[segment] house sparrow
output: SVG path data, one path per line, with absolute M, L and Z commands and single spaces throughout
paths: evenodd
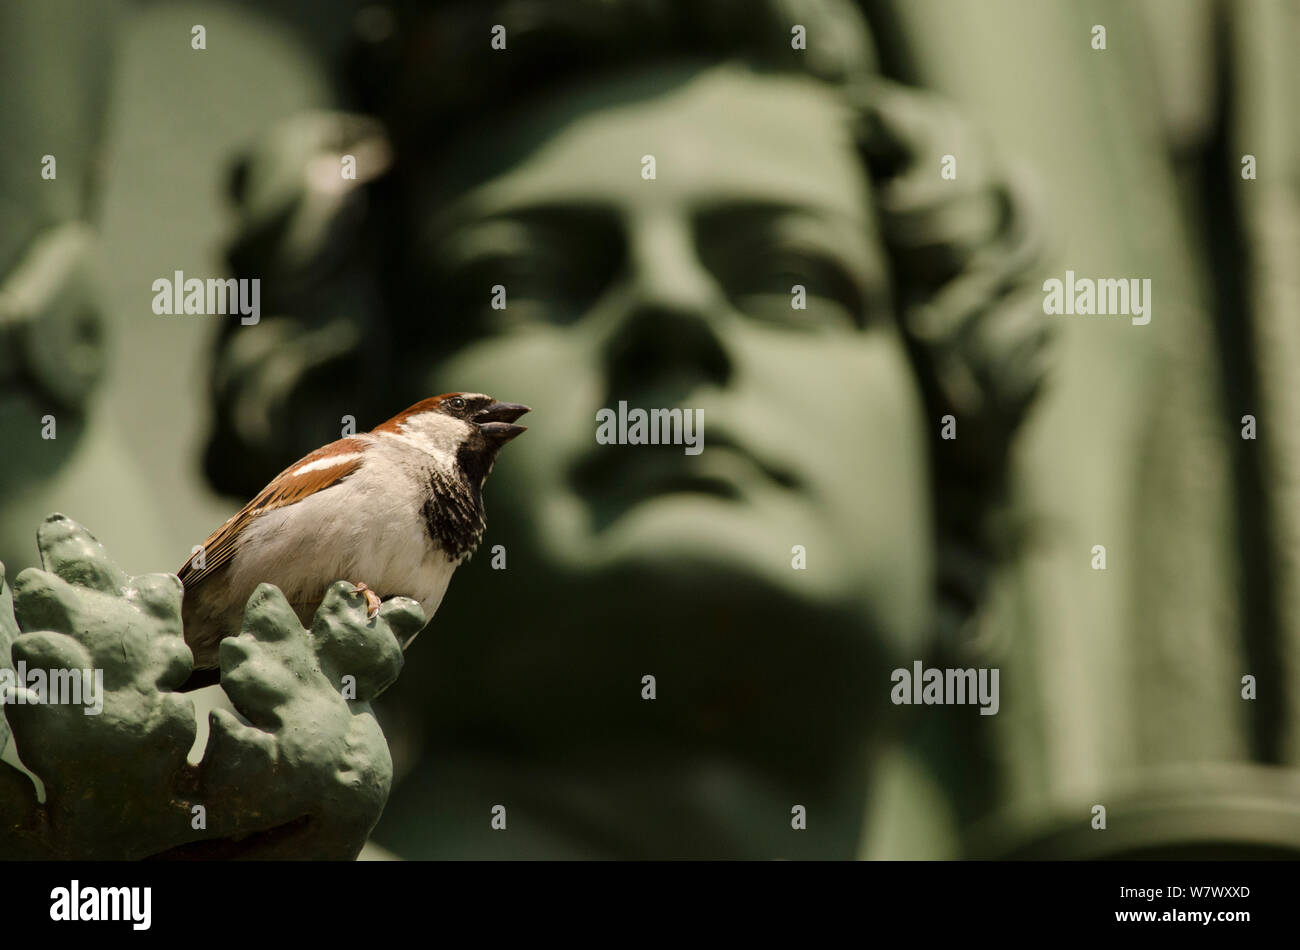
M 270 482 L 253 500 L 215 531 L 177 573 L 184 587 L 183 608 L 184 637 L 192 650 L 196 671 L 217 667 L 219 641 L 239 633 L 246 602 L 262 581 L 276 585 L 308 628 L 328 586 L 338 579 L 350 580 L 365 594 L 373 618 L 383 598 L 402 594 L 419 602 L 428 620 L 434 616 L 456 567 L 472 554 L 486 529 L 481 490 L 501 447 L 526 429 L 513 423 L 530 408 L 474 393 L 448 393 L 421 401 L 369 431 L 333 442 L 300 459 Z

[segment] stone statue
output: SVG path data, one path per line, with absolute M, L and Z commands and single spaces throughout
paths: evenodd
M 0 13 L 0 82 L 8 89 L 26 88 L 25 77 L 39 76 L 43 94 L 60 101 L 61 117 L 54 121 L 38 96 L 7 95 L 0 112 L 10 142 L 43 143 L 36 154 L 25 148 L 5 152 L 0 183 L 0 369 L 0 436 L 5 460 L 0 465 L 0 560 L 13 561 L 20 549 L 29 549 L 33 527 L 54 505 L 48 490 L 57 485 L 67 494 L 71 481 L 66 470 L 76 454 L 92 455 L 106 484 L 122 488 L 122 467 L 110 449 L 85 443 L 90 397 L 105 369 L 105 336 L 96 269 L 96 241 L 85 219 L 94 200 L 106 82 L 111 66 L 112 2 L 85 13 L 77 29 L 67 25 L 71 4 L 56 1 L 39 9 L 8 9 Z M 68 58 L 78 61 L 80 73 L 40 72 L 38 64 L 44 50 L 64 41 Z
M 396 679 L 402 665 L 401 643 L 425 624 L 419 606 L 406 598 L 390 598 L 375 621 L 368 621 L 365 599 L 344 581 L 330 589 L 307 633 L 278 589 L 265 584 L 250 598 L 236 648 L 223 652 L 221 686 L 232 705 L 212 711 L 210 734 L 197 762 L 188 761 L 196 736 L 195 710 L 188 696 L 177 691 L 192 671 L 192 657 L 181 636 L 181 587 L 174 574 L 126 578 L 85 529 L 56 513 L 41 526 L 39 542 L 44 569 L 22 571 L 11 591 L 0 571 L 0 685 L 7 691 L 5 713 L 24 766 L 40 779 L 40 790 L 20 772 L 0 762 L 0 856 L 25 859 L 222 858 L 354 858 L 382 810 L 391 778 L 390 753 L 368 703 Z M 10 737 L 0 732 L 0 752 Z
M 258 346 L 231 326 L 218 353 L 209 472 L 221 487 L 241 493 L 348 414 L 371 419 L 410 394 L 467 386 L 523 392 L 535 408 L 532 434 L 488 489 L 489 534 L 386 705 L 401 776 L 375 840 L 403 856 L 854 856 L 877 759 L 890 736 L 889 670 L 961 634 L 997 554 L 985 521 L 999 499 L 1009 445 L 1043 375 L 1046 334 L 1035 300 L 1018 293 L 1041 245 L 1031 209 L 979 138 L 945 105 L 878 75 L 865 25 L 849 4 L 801 5 L 794 19 L 822 40 L 803 50 L 778 4 L 535 4 L 507 33 L 508 57 L 464 37 L 491 36 L 497 5 L 410 6 L 361 53 L 369 114 L 308 115 L 271 136 L 234 179 L 246 226 L 232 256 L 238 270 L 283 290 Z M 594 436 L 599 411 L 622 405 L 702 409 L 705 451 L 693 460 L 678 447 L 602 446 Z M 352 189 L 316 174 L 355 155 L 358 177 Z M 943 154 L 959 147 L 969 163 L 955 182 L 939 178 Z M 794 807 L 819 816 L 804 833 L 791 830 Z M 942 439 L 945 418 L 956 418 L 961 438 Z M 504 806 L 508 835 L 493 827 L 494 806 Z
M 436 391 L 506 391 L 534 407 L 532 430 L 486 492 L 490 532 L 376 708 L 392 765 L 368 706 L 397 670 L 381 662 L 365 697 L 343 697 L 327 656 L 265 588 L 249 603 L 246 639 L 290 645 L 225 676 L 229 706 L 197 766 L 175 644 L 173 594 L 164 577 L 124 579 L 81 528 L 55 518 L 40 531 L 45 570 L 14 581 L 15 623 L 0 592 L 0 632 L 19 658 L 74 657 L 66 618 L 93 609 L 153 650 L 103 661 L 119 746 L 156 750 L 128 793 L 67 805 L 108 767 L 66 764 L 99 720 L 8 710 L 25 764 L 45 782 L 42 805 L 25 777 L 3 772 L 0 853 L 71 855 L 71 828 L 94 854 L 353 856 L 373 826 L 371 851 L 407 857 L 816 857 L 1293 855 L 1300 846 L 1294 615 L 1294 332 L 1289 329 L 1296 122 L 1276 107 L 1296 77 L 1279 54 L 1296 26 L 1273 0 L 1231 13 L 1233 49 L 1180 63 L 1210 14 L 1170 15 L 1165 0 L 1096 5 L 1115 43 L 1098 48 L 1072 5 L 1012 0 L 956 8 L 942 0 L 792 0 L 401 2 L 361 14 L 340 111 L 304 114 L 265 135 L 229 182 L 241 223 L 229 260 L 236 275 L 264 281 L 260 325 L 226 324 L 211 372 L 214 426 L 203 464 L 214 485 L 243 499 L 304 452 Z M 1125 335 L 1045 314 L 1039 287 L 1067 271 L 1151 279 L 1157 314 Z M 891 703 L 891 671 L 913 665 L 1001 669 L 1000 711 Z M 657 407 L 701 413 L 704 446 L 608 444 L 597 435 L 601 414 Z M 316 745 L 275 770 L 283 739 L 258 696 L 280 709 L 330 710 Z M 151 833 L 136 843 L 92 831 L 100 807 L 126 807 Z M 1270 171 L 1229 201 L 1220 173 L 1248 151 Z M 196 830 L 192 809 L 238 779 L 237 807 Z M 1259 95 L 1211 116 L 1218 74 Z M 299 697 L 276 671 L 281 661 L 321 670 Z M 348 605 L 328 598 L 311 631 L 349 622 Z M 159 685 L 132 707 L 113 676 Z M 1258 444 L 1236 435 L 1244 412 L 1268 422 Z M 343 736 L 364 735 L 362 762 L 341 758 Z M 148 591 L 148 614 L 105 587 Z M 391 635 L 374 629 L 363 639 L 386 657 Z M 420 620 L 392 606 L 395 635 Z
M 406 774 L 376 840 L 403 854 L 853 856 L 875 761 L 889 735 L 888 671 L 957 629 L 977 601 L 992 549 L 984 518 L 999 498 L 1009 443 L 1039 384 L 1044 331 L 1020 289 L 1038 242 L 1019 194 L 991 161 L 950 184 L 932 174 L 953 135 L 980 147 L 947 108 L 876 74 L 865 25 L 849 4 L 808 5 L 806 27 L 837 42 L 804 49 L 775 4 L 754 12 L 725 4 L 583 5 L 531 17 L 537 60 L 414 56 L 391 47 L 490 28 L 492 11 L 464 3 L 436 13 L 415 4 L 363 57 L 393 65 L 368 117 L 306 116 L 241 167 L 233 183 L 245 224 L 231 262 L 266 282 L 257 338 L 225 334 L 215 367 L 217 423 L 207 468 L 219 485 L 239 492 L 317 433 L 453 379 L 463 388 L 503 381 L 537 401 L 536 445 L 501 470 L 489 495 L 494 537 L 447 605 L 450 618 L 391 708 Z M 622 404 L 703 411 L 706 451 L 693 460 L 678 448 L 599 447 L 594 437 L 597 410 Z M 608 62 L 564 77 L 565 48 L 592 41 L 567 20 L 581 8 Z M 532 88 L 529 100 L 486 127 L 476 117 L 506 88 Z M 357 158 L 357 179 L 331 182 L 311 170 L 343 154 Z M 491 71 L 479 87 L 423 75 L 438 69 Z M 466 101 L 422 101 L 408 89 L 467 90 Z M 961 419 L 963 439 L 940 439 L 945 417 Z M 815 813 L 807 833 L 794 834 L 791 814 Z M 493 836 L 496 805 L 515 834 Z M 488 300 L 498 283 L 508 299 L 499 311 Z M 699 34 L 688 55 L 682 30 Z

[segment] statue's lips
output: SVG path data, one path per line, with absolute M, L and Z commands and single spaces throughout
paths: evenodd
M 797 482 L 792 475 L 760 461 L 727 438 L 713 436 L 706 439 L 702 452 L 695 456 L 686 456 L 681 445 L 607 445 L 589 453 L 575 469 L 574 482 L 584 495 L 618 499 L 628 504 L 664 494 L 685 493 L 703 494 L 729 500 L 740 500 L 759 488 L 794 488 Z

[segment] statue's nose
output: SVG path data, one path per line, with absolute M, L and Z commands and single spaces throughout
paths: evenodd
M 730 376 L 732 365 L 721 330 L 729 312 L 726 293 L 701 260 L 689 220 L 667 214 L 649 216 L 636 223 L 630 235 L 625 293 L 622 297 L 622 309 L 606 341 L 606 356 L 613 384 L 628 386 L 660 374 L 699 375 L 721 384 Z

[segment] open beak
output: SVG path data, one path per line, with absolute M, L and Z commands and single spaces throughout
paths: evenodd
M 494 402 L 488 406 L 474 414 L 473 419 L 485 437 L 498 445 L 502 445 L 525 431 L 527 427 L 514 424 L 516 420 L 529 411 L 529 407 L 519 404 Z

